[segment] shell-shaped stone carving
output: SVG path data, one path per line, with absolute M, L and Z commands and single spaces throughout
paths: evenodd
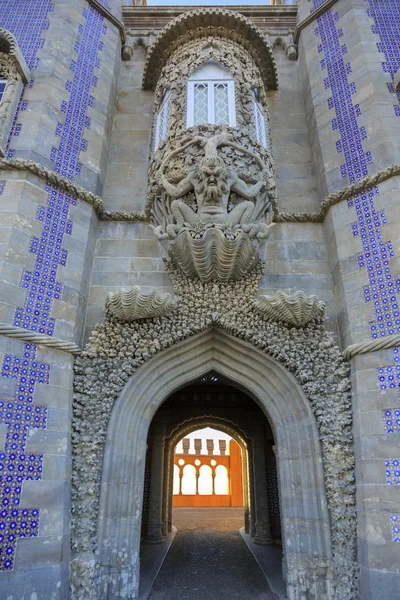
M 129 322 L 140 319 L 151 318 L 163 315 L 175 306 L 169 293 L 161 294 L 153 287 L 149 291 L 143 292 L 140 286 L 135 286 L 128 290 L 122 289 L 116 293 L 109 293 L 106 302 L 106 310 L 116 318 Z
M 193 237 L 188 229 L 181 231 L 170 248 L 169 253 L 172 260 L 188 277 L 198 278 L 204 282 L 215 280 L 226 282 L 231 279 L 237 280 L 250 271 L 257 263 L 259 258 L 257 245 L 252 242 L 248 235 L 241 231 L 229 240 L 219 228 L 204 229 L 198 237 Z
M 283 292 L 278 291 L 274 296 L 262 296 L 259 300 L 254 303 L 255 308 L 266 317 L 289 324 L 300 327 L 313 320 L 318 320 L 323 317 L 325 309 L 325 303 L 318 300 L 317 296 L 313 295 L 308 298 L 301 290 L 292 295 L 288 295 Z

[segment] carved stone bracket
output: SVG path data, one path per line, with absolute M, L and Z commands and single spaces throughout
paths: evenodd
M 174 308 L 175 304 L 172 299 L 170 293 L 160 294 L 154 287 L 147 291 L 142 291 L 141 286 L 135 286 L 129 290 L 122 289 L 116 293 L 109 293 L 106 302 L 106 311 L 111 315 L 123 321 L 131 322 L 136 320 L 157 317 L 165 314 Z
M 270 319 L 282 322 L 293 326 L 301 327 L 314 320 L 318 321 L 323 318 L 325 309 L 325 303 L 318 300 L 317 296 L 313 295 L 308 298 L 301 290 L 292 295 L 287 295 L 286 293 L 278 291 L 274 296 L 263 296 L 258 300 L 254 302 L 255 309 L 261 314 Z

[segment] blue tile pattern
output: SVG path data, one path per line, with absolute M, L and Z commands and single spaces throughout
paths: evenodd
M 382 412 L 382 416 L 383 420 L 385 433 L 389 434 L 396 433 L 400 433 L 400 409 L 387 409 Z
M 54 10 L 54 5 L 48 0 L 18 0 L 18 3 L 8 0 L 0 0 L 0 4 L 1 26 L 9 30 L 15 35 L 19 46 L 29 68 L 32 69 L 38 66 L 39 60 L 37 53 L 44 43 L 43 34 L 49 27 L 48 13 Z M 15 127 L 17 123 L 19 113 L 23 108 L 23 98 L 25 89 L 23 89 L 14 118 L 6 146 L 7 154 L 7 158 L 12 158 L 16 153 L 10 146 Z
M 400 357 L 399 348 L 393 348 L 393 355 L 395 364 L 386 367 L 382 367 L 378 368 L 378 377 L 380 389 L 384 391 L 388 389 L 400 389 Z
M 386 474 L 386 481 L 388 485 L 400 485 L 400 458 L 395 458 L 393 459 L 389 459 L 385 460 Z
M 328 1 L 326 0 L 308 0 L 308 2 L 312 2 L 313 6 L 311 7 L 310 11 L 311 15 L 315 10 L 321 6 L 322 6 Z
M 350 183 L 355 183 L 368 175 L 368 167 L 373 161 L 371 153 L 365 148 L 368 138 L 366 128 L 357 124 L 362 112 L 360 104 L 353 102 L 353 97 L 357 92 L 355 82 L 351 81 L 352 66 L 350 62 L 345 62 L 348 51 L 347 46 L 343 39 L 343 31 L 339 25 L 339 14 L 329 9 L 317 19 L 317 25 L 314 32 L 320 57 L 320 67 L 324 77 L 324 89 L 330 89 L 333 95 L 327 100 L 328 110 L 335 111 L 332 120 L 332 130 L 339 133 L 339 138 L 336 142 L 336 151 L 343 156 L 344 161 L 340 168 L 342 178 L 347 178 Z M 376 209 L 376 198 L 379 194 L 379 189 L 375 187 L 348 200 L 348 206 L 355 210 L 357 219 L 352 225 L 353 236 L 360 239 L 362 250 L 357 257 L 359 268 L 367 271 L 369 284 L 364 287 L 364 302 L 372 304 L 376 318 L 370 324 L 370 332 L 373 339 L 400 333 L 400 313 L 396 295 L 400 293 L 400 280 L 391 273 L 390 260 L 394 255 L 392 244 L 382 240 L 382 228 L 387 224 L 384 211 Z M 388 6 L 388 0 L 372 0 L 373 16 L 384 15 L 380 22 L 381 40 L 386 34 L 386 42 L 377 48 L 385 53 L 386 62 L 382 67 L 391 74 L 400 49 L 393 33 L 395 26 L 398 36 L 400 13 L 399 8 L 400 0 L 389 1 L 397 15 L 391 16 L 383 11 L 382 5 Z M 378 382 L 381 390 L 400 389 L 400 360 L 399 349 L 393 350 L 394 364 L 378 369 Z M 400 459 L 386 459 L 385 463 L 386 481 L 388 485 L 400 485 Z M 383 412 L 383 425 L 387 433 L 395 433 L 400 431 L 400 411 L 389 409 Z M 392 540 L 400 543 L 400 515 L 392 515 Z M 314 9 L 318 6 L 315 0 Z
M 5 356 L 2 367 L 2 377 L 17 379 L 14 398 L 0 401 L 0 422 L 8 425 L 4 450 L 0 448 L 0 571 L 12 569 L 17 539 L 21 537 L 35 537 L 38 531 L 39 513 L 38 508 L 28 509 L 19 508 L 20 504 L 22 485 L 24 481 L 41 479 L 43 456 L 27 452 L 27 439 L 30 429 L 46 428 L 47 408 L 34 403 L 34 397 L 36 384 L 49 384 L 50 368 L 48 364 L 40 363 L 36 360 L 36 346 L 29 344 L 24 344 L 22 357 L 9 355 Z
M 16 542 L 19 537 L 37 536 L 39 513 L 38 508 L 19 509 L 23 480 L 41 480 L 42 456 L 26 453 L 28 431 L 34 428 L 46 428 L 47 407 L 34 404 L 35 384 L 49 384 L 50 366 L 36 361 L 36 347 L 25 343 L 23 356 L 5 356 L 1 376 L 15 378 L 17 382 L 15 397 L 11 400 L 3 397 L 0 402 L 0 421 L 8 426 L 5 447 L 0 449 L 0 571 L 13 569 Z M 69 253 L 62 247 L 65 236 L 71 234 L 72 223 L 69 217 L 69 209 L 76 201 L 70 195 L 51 186 L 45 186 L 48 196 L 46 206 L 39 206 L 37 213 L 37 221 L 43 224 L 41 235 L 31 238 L 29 252 L 35 255 L 35 265 L 32 271 L 24 271 L 20 285 L 27 290 L 25 305 L 16 309 L 13 323 L 18 326 L 52 336 L 55 323 L 51 315 L 54 300 L 62 297 L 62 283 L 58 280 L 59 268 L 66 265 Z M 61 116 L 56 132 L 60 145 L 51 151 L 55 171 L 73 181 L 82 173 L 82 166 L 79 160 L 80 152 L 86 150 L 87 144 L 83 133 L 91 126 L 87 108 L 94 106 L 95 99 L 91 92 L 97 84 L 95 69 L 100 67 L 100 54 L 104 46 L 101 38 L 106 32 L 102 17 L 94 8 L 90 7 L 82 12 L 82 22 L 79 26 L 80 41 L 73 50 L 74 54 L 70 66 L 70 75 L 65 84 L 70 98 L 60 109 Z M 38 67 L 37 51 L 42 45 L 42 33 L 48 26 L 47 15 L 54 7 L 46 0 L 0 0 L 0 13 L 2 17 L 2 24 L 15 34 L 30 67 Z M 10 139 L 23 134 L 22 113 L 27 109 L 27 101 L 21 97 L 15 117 Z M 8 157 L 15 154 L 13 148 L 9 146 Z M 0 181 L 0 195 L 4 190 L 4 184 Z M 35 84 L 33 79 L 26 87 L 30 88 Z
M 369 4 L 368 14 L 374 21 L 372 28 L 373 33 L 377 34 L 380 40 L 377 44 L 377 48 L 384 56 L 384 62 L 382 62 L 382 68 L 384 72 L 389 74 L 392 80 L 392 84 L 388 84 L 388 89 L 393 95 L 393 99 L 395 115 L 400 117 L 400 91 L 395 90 L 393 84 L 395 74 L 400 67 L 400 47 L 399 43 L 400 21 L 400 0 L 364 0 Z
M 24 328 L 51 336 L 54 334 L 55 321 L 51 316 L 53 301 L 61 298 L 63 285 L 57 278 L 59 266 L 65 266 L 67 261 L 67 251 L 62 247 L 64 236 L 72 233 L 72 223 L 69 217 L 69 208 L 76 202 L 70 195 L 55 188 L 46 187 L 49 193 L 47 205 L 38 209 L 37 220 L 43 223 L 43 229 L 40 238 L 31 238 L 30 252 L 36 255 L 35 270 L 23 272 L 21 284 L 27 291 L 25 305 L 16 309 L 13 324 Z M 73 58 L 70 65 L 71 74 L 65 87 L 70 93 L 69 101 L 63 103 L 60 109 L 65 115 L 65 121 L 57 126 L 56 133 L 60 140 L 58 148 L 53 148 L 49 156 L 54 162 L 54 170 L 71 181 L 81 174 L 82 166 L 79 160 L 80 152 L 86 150 L 85 130 L 90 127 L 90 119 L 87 113 L 88 107 L 93 105 L 94 100 L 91 91 L 96 82 L 93 74 L 98 62 L 98 54 L 104 46 L 99 37 L 104 34 L 103 17 L 91 7 L 82 13 L 85 23 L 78 28 L 81 34 L 80 42 L 75 45 Z
M 321 70 L 325 71 L 327 75 L 324 80 L 325 88 L 330 90 L 332 94 L 328 101 L 328 109 L 334 109 L 335 114 L 331 122 L 333 130 L 338 132 L 340 137 L 336 144 L 337 152 L 343 156 L 343 163 L 340 168 L 342 178 L 348 178 L 350 183 L 355 183 L 368 174 L 368 164 L 372 162 L 372 155 L 363 149 L 363 142 L 366 138 L 365 131 L 357 124 L 357 118 L 362 114 L 359 104 L 353 103 L 352 97 L 356 86 L 348 77 L 352 71 L 350 62 L 345 62 L 344 57 L 347 53 L 347 46 L 341 41 L 342 31 L 336 26 L 339 19 L 338 14 L 329 9 L 317 19 L 316 37 L 320 36 L 320 51 L 324 53 L 325 57 L 321 59 Z
M 392 514 L 391 516 L 392 532 L 392 541 L 395 542 L 400 542 L 400 514 Z
M 0 4 L 1 26 L 9 30 L 15 35 L 16 39 L 28 66 L 31 69 L 37 66 L 37 50 L 42 47 L 43 41 L 43 31 L 47 29 L 49 25 L 49 21 L 47 19 L 48 13 L 54 9 L 54 5 L 50 4 L 50 0 L 18 0 L 17 2 L 8 0 L 0 0 Z

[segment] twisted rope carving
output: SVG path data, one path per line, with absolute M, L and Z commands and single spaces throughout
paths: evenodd
M 69 342 L 47 336 L 36 332 L 25 330 L 21 328 L 3 323 L 0 323 L 0 335 L 21 340 L 27 342 L 32 342 L 32 343 L 61 350 L 77 355 L 82 352 L 81 348 L 73 342 Z
M 149 222 L 149 211 L 109 211 L 105 209 L 102 199 L 98 196 L 70 182 L 64 177 L 29 160 L 16 158 L 17 159 L 4 159 L 0 161 L 0 171 L 28 171 L 49 183 L 84 201 L 93 206 L 101 220 L 135 222 Z M 289 222 L 323 222 L 329 208 L 380 183 L 400 174 L 400 165 L 392 165 L 384 170 L 364 178 L 359 182 L 349 186 L 342 190 L 333 193 L 323 200 L 318 211 L 306 213 L 284 212 L 280 211 L 275 200 L 273 202 L 274 216 L 273 220 L 278 223 Z
M 72 183 L 64 177 L 52 171 L 41 166 L 34 161 L 17 158 L 15 159 L 4 159 L 0 161 L 0 171 L 27 171 L 35 175 L 50 184 L 70 194 L 71 196 L 79 198 L 94 207 L 100 219 L 107 220 L 138 222 L 148 221 L 148 215 L 143 211 L 109 211 L 104 208 L 103 200 L 98 196 Z
M 343 352 L 343 357 L 346 361 L 350 361 L 353 357 L 360 354 L 364 354 L 381 350 L 389 349 L 400 346 L 400 334 L 396 334 L 385 338 L 353 344 L 347 347 Z
M 400 165 L 392 165 L 389 167 L 373 175 L 368 176 L 356 183 L 351 185 L 340 191 L 334 192 L 325 198 L 322 202 L 319 210 L 314 212 L 307 213 L 281 212 L 279 208 L 275 208 L 274 219 L 277 222 L 323 222 L 324 219 L 330 207 L 335 205 L 344 200 L 346 200 L 355 195 L 361 193 L 374 186 L 394 176 L 400 175 Z

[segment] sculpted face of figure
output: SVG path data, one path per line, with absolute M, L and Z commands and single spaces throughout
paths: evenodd
M 225 208 L 225 201 L 228 190 L 226 183 L 227 183 L 227 171 L 223 161 L 219 157 L 213 156 L 202 158 L 199 168 L 199 172 L 201 179 L 201 183 L 199 191 L 202 196 L 202 200 L 203 208 L 210 206 Z

